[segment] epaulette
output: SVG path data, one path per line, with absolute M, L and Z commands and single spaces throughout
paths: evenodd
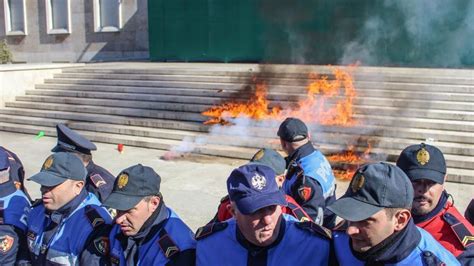
M 31 203 L 31 207 L 35 207 L 41 204 L 42 204 L 43 200 L 42 202 L 42 199 L 37 199 L 35 200 Z
M 105 223 L 105 221 L 103 218 L 95 208 L 91 205 L 87 205 L 86 207 L 85 205 L 85 213 L 87 217 L 93 228 L 95 228 Z
M 228 226 L 227 222 L 219 222 L 215 223 L 212 223 L 205 226 L 201 227 L 197 230 L 195 235 L 195 239 L 198 240 L 202 239 L 216 232 L 218 232 L 223 230 Z
M 472 232 L 460 221 L 453 215 L 448 212 L 445 212 L 442 217 L 446 222 L 450 225 L 451 229 L 458 239 L 464 248 L 465 249 L 466 249 L 470 246 L 474 246 L 474 237 Z
M 326 238 L 330 240 L 332 237 L 332 235 L 331 230 L 330 230 L 311 221 L 306 221 L 304 222 L 300 222 L 296 223 L 296 226 L 301 229 L 309 231 L 314 234 L 325 237 Z
M 167 259 L 169 259 L 180 252 L 179 248 L 164 228 L 162 228 L 159 233 L 159 238 L 158 243 L 164 255 Z
M 423 265 L 430 266 L 442 266 L 447 265 L 441 261 L 436 255 L 429 251 L 423 251 L 422 253 L 422 257 Z
M 345 231 L 348 227 L 348 222 L 345 220 L 343 220 L 339 222 L 332 230 L 335 231 Z

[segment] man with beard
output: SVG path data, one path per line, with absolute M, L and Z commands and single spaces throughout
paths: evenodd
M 269 166 L 258 164 L 247 164 L 236 169 L 231 173 L 227 181 L 227 188 L 231 203 L 229 208 L 234 217 L 224 222 L 210 224 L 200 228 L 196 234 L 197 243 L 196 252 L 198 266 L 212 266 L 216 265 L 237 266 L 251 265 L 256 266 L 299 265 L 327 265 L 330 249 L 330 231 L 312 222 L 298 222 L 293 218 L 282 213 L 281 207 L 287 204 L 283 192 L 279 189 L 275 179 L 275 173 Z
M 413 196 L 413 189 L 409 179 L 400 168 L 387 163 L 382 162 L 364 165 L 357 170 L 345 194 L 328 207 L 332 211 L 337 215 L 346 220 L 348 228 L 344 231 L 334 231 L 333 240 L 337 263 L 332 261 L 330 265 L 424 265 L 460 265 L 453 255 L 445 249 L 426 231 L 415 226 L 410 212 Z
M 446 191 L 444 187 L 444 183 L 446 179 L 446 162 L 443 154 L 437 147 L 422 143 L 421 144 L 409 146 L 402 151 L 398 159 L 397 164 L 407 175 L 411 180 L 414 190 L 414 195 L 412 213 L 414 221 L 416 225 L 426 230 L 448 250 L 457 257 L 462 263 L 466 264 L 474 265 L 474 228 L 459 212 L 454 206 L 453 200 L 449 200 L 450 195 Z
M 326 209 L 326 206 L 335 200 L 335 178 L 331 166 L 326 158 L 319 150 L 315 149 L 310 141 L 310 137 L 308 129 L 304 122 L 297 118 L 289 117 L 282 122 L 278 130 L 277 134 L 280 138 L 281 148 L 289 155 L 286 159 L 287 167 L 287 171 L 283 186 L 285 193 L 293 197 L 296 201 L 313 220 L 315 222 L 330 228 L 334 227 L 335 220 L 336 216 Z

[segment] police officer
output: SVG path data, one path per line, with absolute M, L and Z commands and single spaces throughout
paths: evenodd
M 444 187 L 447 172 L 446 163 L 443 153 L 437 147 L 422 143 L 409 146 L 402 151 L 397 161 L 397 165 L 404 171 L 411 180 L 414 190 L 414 195 L 412 213 L 415 224 L 429 232 L 436 240 L 465 264 L 469 262 L 474 266 L 474 228 L 454 206 L 454 204 Z
M 0 149 L 0 265 L 14 265 L 16 261 L 20 261 L 26 258 L 25 250 L 20 247 L 26 246 L 26 219 L 25 214 L 29 209 L 30 205 L 29 200 L 23 192 L 15 187 L 14 179 L 10 175 L 11 169 L 9 156 L 5 151 Z
M 195 241 L 191 230 L 171 209 L 167 207 L 160 192 L 161 177 L 151 168 L 138 164 L 123 170 L 116 179 L 113 191 L 103 204 L 118 211 L 115 220 L 115 224 L 112 228 L 108 237 L 110 250 L 104 249 L 98 252 L 110 259 L 110 264 L 115 265 L 164 265 L 168 266 L 179 265 L 195 265 Z M 107 246 L 106 242 L 101 246 Z
M 281 148 L 289 155 L 286 159 L 287 165 L 287 169 L 286 178 L 283 184 L 283 188 L 286 193 L 294 198 L 311 217 L 317 223 L 332 228 L 335 222 L 335 215 L 325 209 L 327 205 L 335 200 L 335 179 L 330 164 L 323 154 L 318 150 L 314 148 L 310 141 L 310 137 L 307 126 L 299 119 L 290 117 L 283 121 L 279 128 L 277 133 L 280 138 Z
M 10 177 L 12 180 L 14 184 L 17 189 L 21 189 L 31 202 L 31 199 L 24 184 L 25 171 L 22 163 L 18 156 L 16 154 L 9 150 L 4 147 L 0 146 L 0 152 L 3 152 L 7 154 L 9 162 L 10 168 Z
M 337 263 L 342 265 L 460 265 L 453 255 L 445 249 L 428 233 L 424 230 L 415 226 L 410 212 L 413 196 L 413 188 L 407 176 L 397 167 L 387 163 L 380 162 L 365 165 L 357 170 L 345 194 L 339 199 L 328 207 L 333 212 L 347 221 L 347 230 L 343 231 L 334 231 L 333 239 Z M 330 265 L 337 265 L 335 261 Z
M 474 199 L 472 199 L 465 211 L 465 218 L 472 224 L 470 225 L 474 225 Z
M 112 220 L 106 209 L 100 206 L 101 204 L 94 194 L 88 192 L 84 189 L 84 185 L 87 172 L 79 158 L 71 153 L 59 152 L 48 157 L 45 161 L 40 172 L 33 176 L 29 180 L 39 183 L 41 187 L 42 199 L 29 212 L 27 220 L 28 224 L 27 239 L 31 265 L 78 265 L 81 260 L 81 253 L 88 244 L 88 240 L 92 237 L 96 229 L 104 224 L 110 224 Z
M 272 149 L 264 148 L 256 152 L 250 161 L 251 163 L 255 163 L 264 165 L 268 166 L 274 170 L 276 174 L 276 180 L 278 187 L 281 187 L 284 181 L 284 177 L 286 168 L 286 163 L 284 158 L 276 151 Z M 312 219 L 291 196 L 285 195 L 287 205 L 282 207 L 282 211 L 294 217 L 300 221 L 308 221 Z M 221 222 L 226 220 L 232 217 L 229 206 L 230 206 L 230 200 L 229 195 L 227 195 L 221 199 L 217 212 L 213 219 L 209 223 Z
M 102 202 L 108 197 L 112 190 L 115 177 L 105 169 L 95 164 L 92 160 L 91 150 L 97 150 L 96 145 L 63 124 L 59 124 L 56 126 L 57 132 L 57 139 L 58 137 L 57 145 L 52 150 L 52 152 L 57 152 L 61 151 L 66 152 L 71 152 L 78 156 L 82 161 L 87 170 L 86 185 L 85 183 L 86 190 L 96 195 L 98 199 Z
M 286 215 L 282 214 L 281 206 L 286 206 L 284 194 L 278 187 L 275 178 L 275 172 L 268 166 L 257 164 L 247 164 L 236 169 L 231 173 L 227 181 L 227 188 L 231 201 L 230 208 L 234 218 L 221 223 L 210 224 L 199 229 L 196 234 L 197 243 L 196 252 L 196 261 L 198 266 L 231 265 L 265 265 L 269 266 L 282 265 L 327 265 L 330 249 L 330 231 L 310 221 L 306 222 L 298 222 Z

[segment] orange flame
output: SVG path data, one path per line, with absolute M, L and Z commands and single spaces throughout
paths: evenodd
M 368 141 L 367 143 L 368 147 L 362 154 L 355 152 L 355 147 L 352 145 L 348 146 L 348 150 L 343 153 L 339 154 L 335 154 L 327 157 L 327 158 L 331 163 L 344 164 L 349 164 L 343 167 L 344 169 L 340 169 L 334 170 L 334 175 L 335 173 L 336 178 L 343 180 L 351 180 L 354 174 L 358 167 L 370 161 L 370 153 L 372 149 L 372 144 Z
M 207 124 L 228 124 L 230 118 L 242 117 L 246 117 L 257 120 L 268 119 L 282 120 L 287 117 L 297 117 L 307 122 L 325 125 L 338 125 L 349 126 L 355 124 L 352 107 L 353 101 L 356 95 L 351 72 L 336 68 L 332 68 L 334 79 L 331 81 L 327 75 L 319 77 L 319 75 L 314 73 L 309 73 L 309 78 L 310 82 L 307 87 L 307 97 L 303 100 L 299 101 L 296 107 L 287 109 L 282 109 L 279 105 L 269 109 L 269 102 L 267 99 L 267 87 L 265 83 L 257 83 L 255 93 L 247 102 L 228 102 L 211 108 L 203 112 L 202 114 L 211 118 L 204 123 Z

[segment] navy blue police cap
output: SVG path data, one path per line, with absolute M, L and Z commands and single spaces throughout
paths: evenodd
M 443 184 L 447 170 L 446 162 L 443 154 L 437 147 L 422 143 L 420 144 L 409 146 L 402 151 L 398 159 L 396 164 L 407 174 L 411 181 L 422 179 L 428 179 L 439 184 Z
M 114 187 L 111 194 L 107 198 L 103 204 L 108 207 L 123 211 L 131 209 L 137 205 L 145 196 L 157 196 L 160 192 L 161 178 L 152 168 L 138 164 L 125 169 L 119 174 L 115 180 Z
M 37 183 L 43 186 L 52 187 L 61 184 L 67 180 L 84 181 L 87 175 L 87 171 L 84 166 L 82 161 L 76 155 L 66 152 L 58 152 L 51 155 L 46 159 L 41 168 L 40 172 L 34 175 L 28 179 Z
M 284 158 L 276 151 L 272 149 L 265 148 L 258 150 L 255 154 L 250 161 L 250 162 L 255 163 L 257 163 L 268 166 L 274 170 L 277 175 L 283 175 L 286 169 L 286 162 Z
M 291 142 L 295 142 L 303 140 L 307 138 L 308 136 L 308 129 L 304 122 L 297 118 L 289 117 L 283 121 L 279 127 L 277 134 L 280 138 L 286 141 Z
M 355 222 L 365 220 L 381 210 L 385 208 L 401 208 L 410 209 L 414 195 L 412 184 L 407 176 L 399 167 L 383 162 L 365 164 L 356 171 L 345 194 L 327 208 L 345 220 Z
M 0 149 L 0 171 L 4 170 L 10 167 L 10 163 L 8 157 L 9 157 L 7 153 L 2 149 Z
M 275 179 L 275 173 L 273 169 L 265 165 L 252 163 L 250 163 L 233 170 L 227 180 L 227 189 L 230 200 L 236 203 L 238 209 L 242 214 L 247 215 L 251 214 L 265 207 L 276 205 L 286 206 L 287 202 L 283 193 L 278 186 Z
M 51 150 L 52 152 L 67 151 L 71 152 L 72 151 L 77 151 L 77 152 L 90 155 L 92 150 L 97 150 L 96 145 L 84 137 L 69 128 L 63 124 L 59 124 L 56 126 L 57 134 L 57 145 Z

